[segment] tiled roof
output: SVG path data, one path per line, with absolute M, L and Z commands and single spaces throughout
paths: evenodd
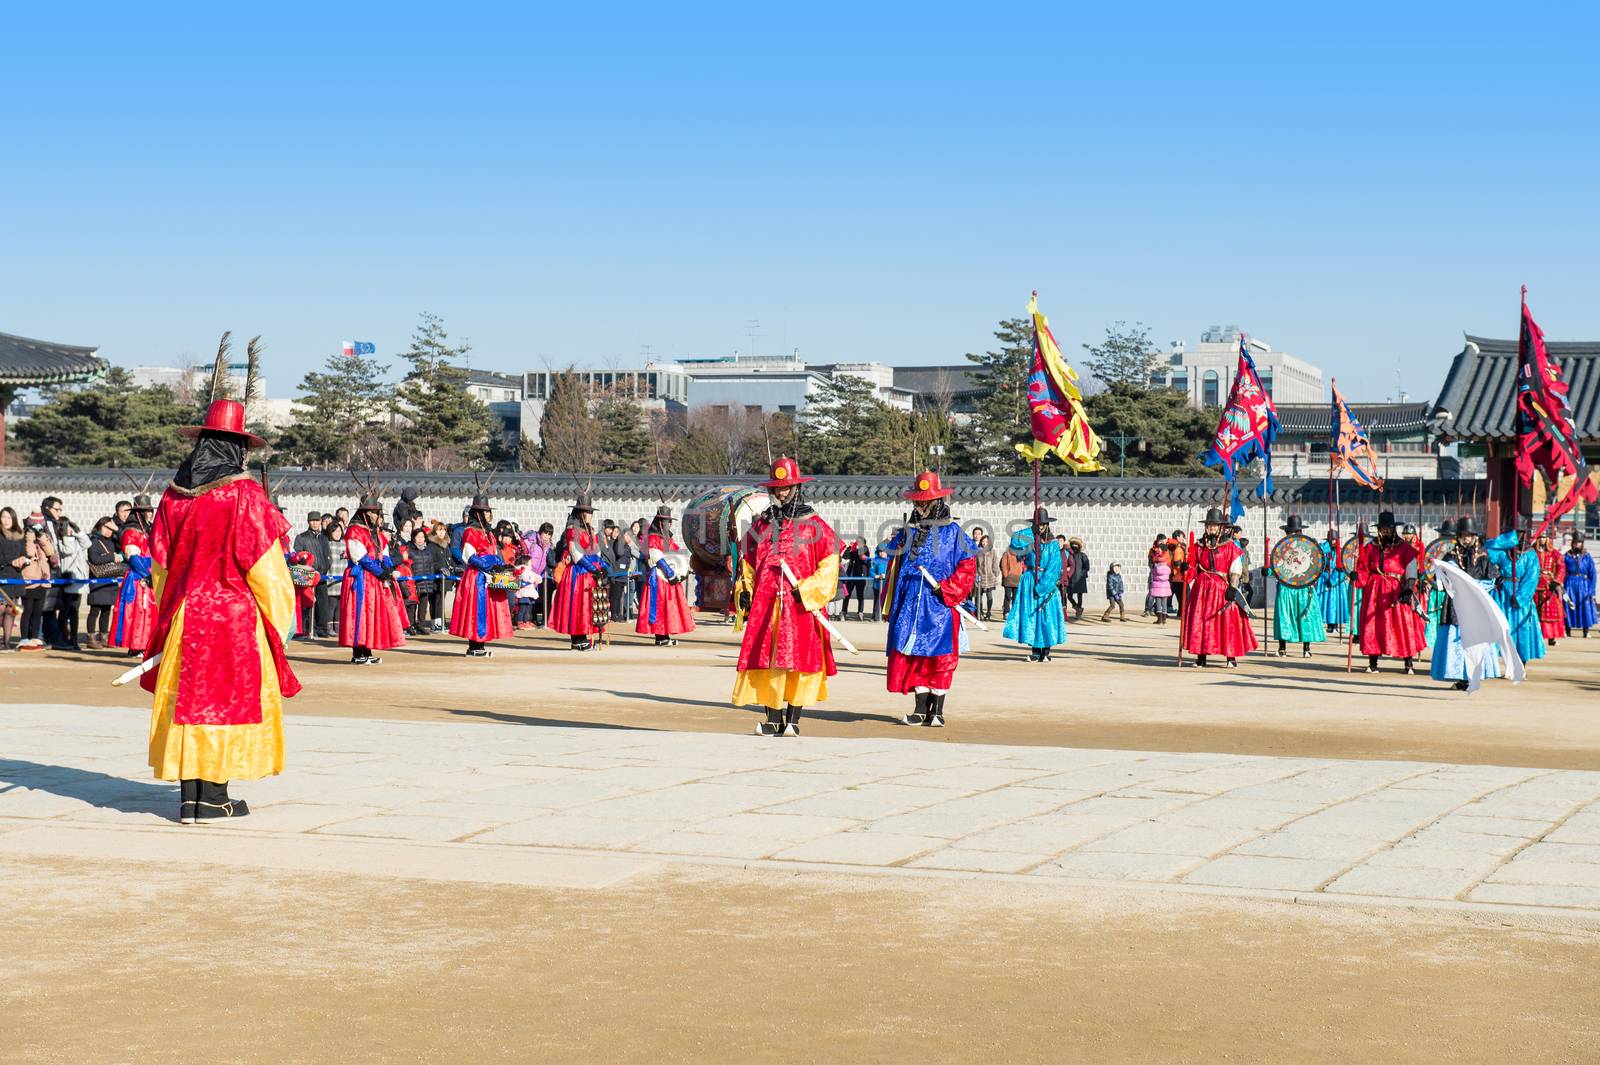
M 1371 434 L 1385 435 L 1418 431 L 1427 428 L 1431 406 L 1429 402 L 1385 403 L 1367 403 L 1351 402 L 1351 410 Z M 1295 435 L 1331 435 L 1331 402 L 1315 404 L 1276 404 L 1282 432 Z
M 1456 356 L 1430 413 L 1442 435 L 1455 440 L 1509 440 L 1515 436 L 1514 400 L 1518 341 L 1467 336 L 1463 350 Z M 1568 388 L 1575 426 L 1582 442 L 1600 442 L 1600 341 L 1562 342 L 1547 342 L 1548 353 L 1559 364 Z
M 97 348 L 62 344 L 0 333 L 0 385 L 29 386 L 76 383 L 91 380 L 105 372 L 108 363 L 96 355 Z
M 963 365 L 933 366 L 893 366 L 893 379 L 895 387 L 926 395 L 937 395 L 947 393 L 953 396 L 982 392 L 987 388 L 978 378 L 976 365 Z
M 1041 497 L 1046 504 L 1223 505 L 1225 486 L 1220 478 L 1136 478 L 1056 476 L 1041 480 Z M 665 498 L 681 502 L 719 485 L 756 483 L 760 476 L 595 475 L 592 490 L 598 498 Z M 128 484 L 124 470 L 0 468 L 0 498 L 20 493 L 29 497 L 48 490 L 119 491 Z M 1450 503 L 1460 498 L 1462 481 L 1393 479 L 1382 496 L 1344 481 L 1338 490 L 1344 505 L 1385 503 L 1400 507 L 1423 502 Z M 899 501 L 909 479 L 900 477 L 822 477 L 804 486 L 810 499 L 828 501 Z M 403 487 L 417 487 L 423 498 L 471 496 L 474 484 L 470 474 L 387 471 L 373 475 L 388 498 L 395 498 Z M 945 477 L 958 499 L 1032 506 L 1032 479 L 1024 477 Z M 499 472 L 494 478 L 490 496 L 517 499 L 566 497 L 575 490 L 571 475 Z M 274 491 L 336 497 L 353 493 L 354 486 L 347 471 L 270 471 Z M 1279 476 L 1269 499 L 1278 506 L 1308 506 L 1328 503 L 1327 478 L 1292 479 Z M 1241 493 L 1248 504 L 1254 503 L 1255 479 L 1241 478 Z M 154 483 L 163 485 L 173 471 L 159 471 Z M 148 470 L 126 471 L 142 481 Z

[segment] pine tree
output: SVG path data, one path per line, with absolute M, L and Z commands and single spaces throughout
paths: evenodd
M 323 372 L 308 372 L 302 382 L 292 421 L 278 441 L 278 454 L 294 463 L 314 467 L 347 468 L 375 468 L 391 464 L 398 443 L 394 425 L 394 390 L 382 380 L 390 368 L 367 356 L 329 356 Z
M 1107 471 L 1100 476 L 1115 476 L 1121 469 L 1128 476 L 1217 476 L 1219 471 L 1204 466 L 1198 458 L 1210 443 L 1217 416 L 1189 406 L 1182 392 L 1119 383 L 1085 400 L 1085 409 L 1091 423 L 1107 446 L 1102 459 Z M 1118 447 L 1126 440 L 1125 461 L 1118 463 Z
M 126 369 L 113 367 L 104 379 L 90 386 L 54 389 L 28 419 L 16 423 L 15 440 L 29 464 L 38 466 L 171 467 L 180 462 L 192 445 L 176 431 L 181 426 L 195 424 L 194 410 L 166 386 L 135 387 Z
M 551 391 L 545 405 L 539 428 L 540 442 L 536 464 L 538 469 L 548 472 L 566 472 L 582 476 L 596 472 L 600 451 L 598 440 L 600 426 L 592 414 L 589 388 L 584 380 L 570 367 L 551 376 Z
M 1001 320 L 995 332 L 998 349 L 980 354 L 968 353 L 965 358 L 979 366 L 974 376 L 985 390 L 978 402 L 978 409 L 961 441 L 973 473 L 987 475 L 1019 475 L 1028 471 L 1030 465 L 1015 450 L 1015 445 L 1031 439 L 1030 415 L 1027 399 L 1027 379 L 1031 371 L 1033 354 L 1032 324 L 1026 317 Z
M 408 451 L 418 459 L 423 469 L 464 468 L 484 461 L 501 429 L 499 421 L 484 402 L 467 392 L 468 370 L 457 363 L 465 359 L 471 347 L 467 343 L 451 346 L 442 318 L 425 311 L 404 356 L 412 366 L 396 390 L 397 402 L 410 427 L 405 437 Z
M 842 374 L 833 376 L 808 405 L 800 428 L 801 466 L 821 474 L 848 475 L 908 474 L 918 462 L 911 414 L 891 407 L 877 397 L 873 384 L 860 378 Z
M 1138 321 L 1131 326 L 1120 320 L 1106 328 L 1106 337 L 1095 345 L 1085 344 L 1081 346 L 1087 353 L 1084 363 L 1086 369 L 1108 388 L 1118 387 L 1126 391 L 1143 390 L 1149 388 L 1149 375 L 1159 355 L 1151 345 L 1148 328 Z
M 613 391 L 599 398 L 594 409 L 597 437 L 597 472 L 616 473 L 642 473 L 652 471 L 655 451 L 652 434 L 647 424 L 646 412 L 636 398 L 621 391 Z

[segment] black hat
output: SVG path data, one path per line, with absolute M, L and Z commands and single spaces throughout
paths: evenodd
M 481 511 L 488 511 L 492 510 L 489 499 L 486 494 L 477 494 L 472 497 L 470 509 Z
M 1456 526 L 1454 520 L 1450 518 L 1445 518 L 1439 528 L 1441 537 L 1453 537 L 1455 534 Z
M 1045 507 L 1041 506 L 1036 509 L 1034 516 L 1034 523 L 1044 526 L 1051 525 L 1052 518 Z
M 1228 520 L 1220 509 L 1216 507 L 1210 507 L 1205 514 L 1203 524 L 1208 525 L 1225 525 L 1230 524 Z
M 1466 536 L 1476 536 L 1481 535 L 1474 519 L 1471 515 L 1465 515 L 1459 518 L 1455 526 L 1455 534 L 1457 537 Z
M 323 516 L 320 512 L 312 510 L 307 514 L 307 522 L 321 520 Z
M 1410 536 L 1414 536 L 1418 534 L 1418 531 L 1415 525 L 1408 523 L 1401 528 L 1402 535 Z
M 132 505 L 132 509 L 139 511 L 153 511 L 155 508 L 149 495 L 141 493 L 135 496 Z
M 665 519 L 672 519 L 673 516 L 671 508 L 667 505 L 663 504 L 657 508 L 656 517 L 658 520 Z
M 402 500 L 409 503 L 415 501 L 419 495 L 419 490 L 415 487 L 407 487 L 402 490 L 401 495 Z
M 1571 536 L 1571 544 L 1573 547 L 1584 544 L 1586 541 L 1583 532 L 1581 531 L 1575 531 Z
M 1390 511 L 1381 511 L 1376 522 L 1376 527 L 1380 529 L 1387 528 L 1395 528 L 1397 524 L 1394 514 Z
M 1297 514 L 1291 514 L 1287 519 L 1285 524 L 1281 527 L 1282 531 L 1292 534 L 1298 534 L 1303 532 L 1303 525 L 1301 517 Z
M 360 497 L 357 511 L 377 511 L 381 512 L 382 506 L 378 498 L 375 494 L 368 493 Z
M 591 497 L 586 493 L 578 495 L 572 509 L 575 511 L 593 512 L 594 508 L 592 504 Z

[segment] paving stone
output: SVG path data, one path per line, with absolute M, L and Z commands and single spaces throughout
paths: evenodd
M 1113 751 L 1064 748 L 1037 747 L 1017 753 L 993 764 L 999 767 L 1043 770 L 1060 772 L 1111 764 L 1122 764 L 1137 761 L 1145 756 L 1139 752 Z
M 288 802 L 257 806 L 252 800 L 250 806 L 251 812 L 246 824 L 253 830 L 296 833 L 305 832 L 341 822 L 384 815 L 385 811 L 376 807 L 344 806 Z
M 1159 882 L 1172 880 L 1194 868 L 1201 860 L 1196 857 L 1156 854 L 1073 851 L 1031 870 L 1034 875 L 1071 877 L 1104 880 L 1127 880 L 1145 882 Z
M 1035 816 L 1053 810 L 1059 805 L 1055 792 L 1007 789 L 1002 792 L 994 792 L 946 801 L 912 812 L 883 818 L 872 823 L 866 830 L 896 832 L 900 834 L 935 836 L 950 839 L 966 836 L 993 826 Z
M 1530 822 L 1524 820 L 1453 813 L 1441 819 L 1434 828 L 1481 835 L 1499 835 L 1522 839 L 1538 835 L 1541 830 L 1530 826 Z M 1596 825 L 1596 833 L 1600 836 L 1600 825 Z
M 712 857 L 739 858 L 752 860 L 765 858 L 790 845 L 782 841 L 744 836 L 728 836 L 686 831 L 677 831 L 649 838 L 633 846 L 631 850 L 641 853 L 670 854 Z
M 1600 864 L 1545 860 L 1528 860 L 1519 855 L 1495 871 L 1487 880 L 1500 883 L 1541 884 L 1574 886 L 1600 888 Z
M 1030 854 L 1010 852 L 961 849 L 948 847 L 907 863 L 907 867 L 1006 873 L 1022 872 L 1048 859 L 1051 854 Z
M 1587 887 L 1558 884 L 1540 884 L 1536 885 L 1487 882 L 1473 889 L 1466 897 L 1468 901 L 1491 903 L 1505 903 L 1526 905 L 1572 907 L 1600 910 L 1600 887 Z
M 1215 829 L 1251 829 L 1266 831 L 1296 820 L 1318 809 L 1314 803 L 1235 799 L 1230 795 L 1197 802 L 1159 815 L 1158 820 L 1165 823 L 1186 824 Z
M 1298 823 L 1291 830 L 1270 834 L 1240 845 L 1234 852 L 1238 855 L 1352 864 L 1385 847 L 1388 841 L 1377 837 L 1364 838 L 1346 835 L 1332 836 L 1298 828 Z
M 464 838 L 495 826 L 498 822 L 466 818 L 431 817 L 385 814 L 329 824 L 315 830 L 317 834 L 368 836 L 415 841 L 442 842 Z
M 1081 851 L 1102 851 L 1207 857 L 1221 853 L 1256 837 L 1256 831 L 1248 829 L 1223 830 L 1156 822 L 1143 822 L 1083 845 Z
M 892 784 L 873 784 L 829 792 L 785 802 L 782 810 L 787 813 L 853 818 L 863 820 L 870 820 L 901 813 L 937 803 L 941 798 L 940 794 L 930 789 L 905 787 Z
M 1343 893 L 1407 898 L 1452 899 L 1475 882 L 1479 876 L 1467 871 L 1433 868 L 1378 867 L 1363 865 L 1341 876 L 1326 887 L 1325 891 L 1337 894 Z
M 1028 781 L 1026 787 L 1083 791 L 1091 793 L 1107 792 L 1174 776 L 1172 771 L 1146 768 L 1138 764 L 1113 763 L 1034 778 Z
M 934 788 L 946 791 L 984 792 L 1044 776 L 1046 771 L 976 765 L 907 774 L 893 779 L 896 784 L 904 786 Z
M 1455 870 L 1476 873 L 1478 877 L 1485 876 L 1503 863 L 1505 855 L 1499 854 L 1420 846 L 1397 845 L 1393 848 L 1376 853 L 1362 860 L 1362 867 Z
M 626 848 L 653 836 L 660 836 L 662 826 L 655 822 L 630 822 L 558 813 L 550 813 L 494 828 L 471 837 L 468 843 L 603 849 Z
M 1600 845 L 1600 816 L 1581 814 L 1569 819 L 1543 838 L 1549 842 L 1555 842 L 1594 845 Z
M 863 823 L 853 819 L 774 813 L 739 813 L 702 822 L 695 827 L 697 831 L 710 834 L 771 840 L 793 843 L 859 827 Z
M 586 804 L 574 809 L 588 816 L 661 821 L 700 820 L 731 814 L 767 805 L 777 800 L 770 790 L 756 787 L 697 782 Z
M 1158 798 L 1104 795 L 1088 798 L 1063 807 L 1059 812 L 1062 816 L 1075 817 L 1082 816 L 1131 818 L 1144 820 L 1151 819 L 1186 806 L 1192 800 L 1182 797 Z
M 1273 890 L 1312 891 L 1345 869 L 1349 863 L 1304 858 L 1249 856 L 1238 854 L 1229 854 L 1208 862 L 1188 874 L 1184 879 L 1186 883 Z
M 772 856 L 780 860 L 877 866 L 892 865 L 944 846 L 947 841 L 939 838 L 858 831 L 839 833 L 802 843 L 778 852 Z
M 1045 815 L 990 828 L 958 839 L 952 846 L 961 849 L 972 849 L 1004 852 L 1057 854 L 1136 823 L 1129 818 L 1084 816 L 1068 817 Z
M 1517 855 L 1517 860 L 1537 862 L 1547 861 L 1584 863 L 1589 864 L 1600 863 L 1600 845 L 1573 844 L 1546 840 L 1531 845 Z

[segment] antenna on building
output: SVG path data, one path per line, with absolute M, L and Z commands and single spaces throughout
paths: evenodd
M 752 318 L 745 321 L 745 333 L 749 342 L 749 348 L 746 354 L 750 357 L 756 356 L 755 346 L 755 342 L 757 338 L 763 335 L 758 332 L 760 323 L 758 319 Z

